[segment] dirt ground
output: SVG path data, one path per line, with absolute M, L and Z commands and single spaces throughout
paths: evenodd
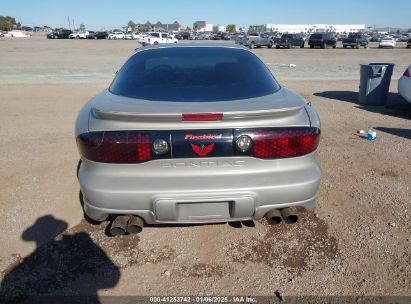
M 135 41 L 46 40 L 44 36 L 36 35 L 27 39 L 0 39 L 0 222 L 1 236 L 0 271 L 3 291 L 14 294 L 97 295 L 101 297 L 107 295 L 249 295 L 272 296 L 277 290 L 283 297 L 298 295 L 346 296 L 381 295 L 411 296 L 411 227 L 410 223 L 411 181 L 411 106 L 396 96 L 397 80 L 411 61 L 411 51 L 400 45 L 394 49 L 378 49 L 374 43 L 369 49 L 346 49 L 255 49 L 256 53 L 270 68 L 280 83 L 294 90 L 309 100 L 319 113 L 322 121 L 322 136 L 318 154 L 323 173 L 318 203 L 314 212 L 302 214 L 299 222 L 294 225 L 269 226 L 263 221 L 239 225 L 227 224 L 174 227 L 146 227 L 140 235 L 109 237 L 106 232 L 107 222 L 95 226 L 83 220 L 79 197 L 79 186 L 75 175 L 78 156 L 73 133 L 76 115 L 86 101 L 108 86 L 115 72 L 138 45 Z M 392 62 L 395 66 L 388 107 L 366 107 L 356 104 L 359 79 L 359 63 Z M 373 125 L 377 130 L 377 140 L 370 142 L 359 138 L 355 132 Z

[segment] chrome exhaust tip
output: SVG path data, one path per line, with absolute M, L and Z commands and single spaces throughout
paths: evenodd
M 281 213 L 280 210 L 276 209 L 273 209 L 271 210 L 264 215 L 266 216 L 264 216 L 267 221 L 268 224 L 272 225 L 276 225 L 281 223 L 282 221 Z
M 144 226 L 144 220 L 137 216 L 131 215 L 130 215 L 126 229 L 127 232 L 131 234 L 138 233 L 140 233 L 142 230 Z
M 299 218 L 297 214 L 296 213 L 296 209 L 292 207 L 288 207 L 288 208 L 281 209 L 281 215 L 284 220 L 285 223 L 289 224 L 293 224 L 297 222 Z
M 110 234 L 114 236 L 122 235 L 126 234 L 127 223 L 128 221 L 128 216 L 120 215 L 122 216 L 118 216 L 112 221 L 110 229 Z

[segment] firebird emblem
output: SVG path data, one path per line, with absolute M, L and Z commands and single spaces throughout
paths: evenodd
M 191 144 L 191 146 L 194 152 L 200 156 L 204 157 L 205 156 L 210 153 L 213 149 L 214 148 L 214 144 L 210 144 L 206 146 L 204 145 L 199 146 L 194 144 Z

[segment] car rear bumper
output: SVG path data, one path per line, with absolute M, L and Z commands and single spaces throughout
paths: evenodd
M 85 213 L 94 220 L 104 220 L 109 214 L 132 214 L 140 216 L 148 223 L 205 223 L 260 219 L 270 210 L 294 206 L 309 210 L 314 208 L 319 186 L 321 172 L 314 153 L 299 157 L 276 160 L 264 160 L 247 157 L 165 160 L 157 160 L 135 165 L 119 165 L 96 163 L 83 159 L 79 172 L 79 179 L 83 196 Z

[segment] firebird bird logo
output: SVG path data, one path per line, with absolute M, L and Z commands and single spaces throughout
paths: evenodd
M 206 146 L 204 145 L 198 146 L 194 144 L 191 144 L 191 146 L 194 152 L 200 156 L 204 157 L 205 156 L 210 153 L 213 149 L 214 148 L 214 144 L 210 144 Z

